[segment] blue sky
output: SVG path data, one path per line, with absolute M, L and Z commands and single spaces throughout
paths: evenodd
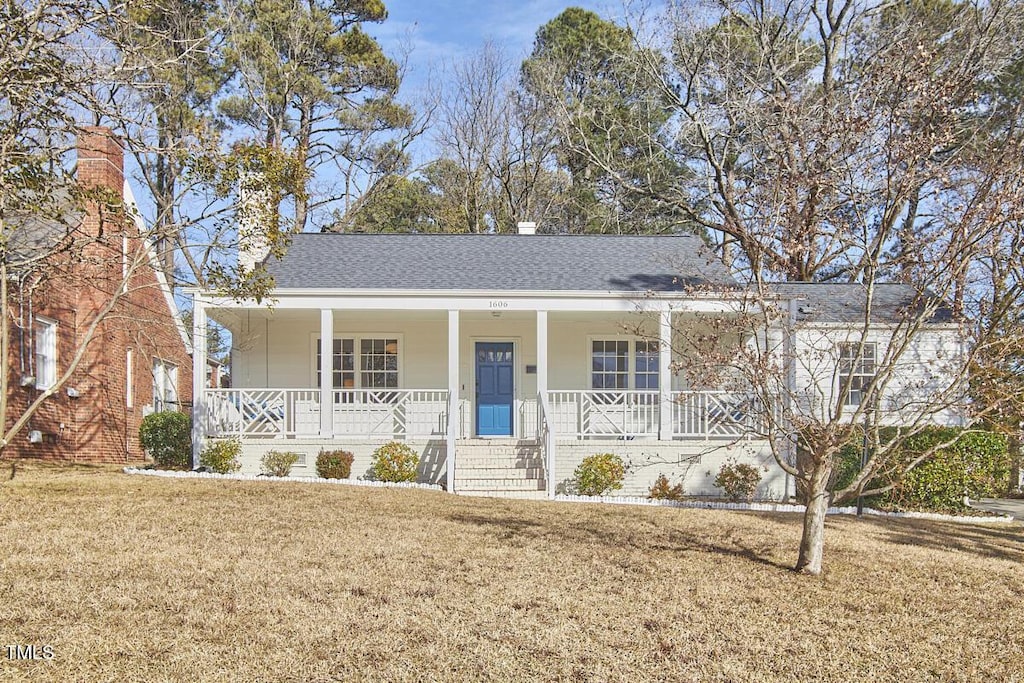
M 622 4 L 616 0 L 579 0 L 575 2 L 567 0 L 482 0 L 384 0 L 390 17 L 381 24 L 366 24 L 363 28 L 377 39 L 390 55 L 397 55 L 404 43 L 411 47 L 405 91 L 408 97 L 424 82 L 432 67 L 438 68 L 447 60 L 456 59 L 476 51 L 488 39 L 504 47 L 513 59 L 521 59 L 530 52 L 536 30 L 572 5 L 591 10 L 606 18 L 616 20 L 622 16 Z

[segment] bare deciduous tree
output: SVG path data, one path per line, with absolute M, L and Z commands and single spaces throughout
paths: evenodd
M 998 367 L 1006 349 L 1019 348 L 1019 326 L 1022 292 L 1019 279 L 1005 272 L 1020 243 L 1024 139 L 1020 99 L 999 85 L 1017 81 L 1023 55 L 1017 36 L 1024 25 L 1020 3 L 999 1 L 982 5 L 922 1 L 893 5 L 856 2 L 743 0 L 675 6 L 659 19 L 660 32 L 635 31 L 641 46 L 637 68 L 658 79 L 673 111 L 670 120 L 646 139 L 689 170 L 673 183 L 642 187 L 652 200 L 666 203 L 706 229 L 747 288 L 737 319 L 713 321 L 695 340 L 693 330 L 680 330 L 681 337 L 705 346 L 704 363 L 751 389 L 764 409 L 759 421 L 781 467 L 800 482 L 808 501 L 797 570 L 821 573 L 825 508 L 862 492 L 880 473 L 899 474 L 929 455 L 898 463 L 892 457 L 903 440 L 951 409 L 964 410 L 969 425 L 998 409 L 999 400 L 966 403 L 971 370 L 981 361 Z M 848 283 L 857 290 L 857 317 L 815 340 L 802 322 L 803 346 L 753 332 L 794 325 L 778 295 L 798 292 L 772 283 L 805 281 Z M 837 455 L 861 424 L 866 426 L 873 455 L 851 484 L 837 489 L 834 479 Z M 963 348 L 944 349 L 920 381 L 909 381 L 908 368 L 939 322 L 958 326 Z M 588 158 L 621 183 L 627 178 L 616 158 L 591 152 Z M 737 326 L 753 336 L 742 352 L 709 343 L 707 338 L 734 339 Z M 887 281 L 908 282 L 914 295 L 893 306 Z M 862 368 L 870 351 L 877 351 L 870 379 L 851 380 L 849 368 Z M 879 430 L 885 424 L 900 425 L 898 437 L 883 442 Z
M 513 64 L 497 44 L 489 42 L 466 60 L 450 64 L 449 85 L 437 95 L 438 116 L 435 138 L 442 164 L 430 175 L 458 220 L 444 228 L 451 231 L 482 232 L 493 230 L 500 232 L 514 229 L 516 222 L 530 220 L 544 224 L 557 222 L 560 214 L 558 177 L 552 169 L 553 139 L 537 102 L 518 88 L 518 76 Z

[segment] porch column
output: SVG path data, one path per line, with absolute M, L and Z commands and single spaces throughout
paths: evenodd
M 319 401 L 320 405 L 320 437 L 327 439 L 333 438 L 333 339 L 334 334 L 333 323 L 333 311 L 329 309 L 320 309 L 320 340 L 321 376 Z
M 538 398 L 538 404 L 548 421 L 548 428 L 549 434 L 542 444 L 542 448 L 545 456 L 546 484 L 547 496 L 553 499 L 555 491 L 555 453 L 554 440 L 550 434 L 551 424 L 551 416 L 546 413 L 547 404 L 548 376 L 548 311 L 538 310 L 536 324 L 537 352 L 537 365 L 536 370 Z M 543 436 L 542 425 L 538 423 L 538 436 Z
M 448 310 L 448 415 L 446 435 L 446 487 L 449 492 L 455 492 L 456 440 L 461 432 L 461 425 L 459 403 L 460 382 L 459 377 L 459 310 Z
M 672 335 L 671 318 L 672 314 L 670 308 L 665 308 L 659 314 L 659 383 L 659 440 L 668 441 L 672 439 L 672 431 L 671 382 L 672 378 L 671 367 Z
M 537 387 L 538 395 L 544 395 L 548 389 L 548 315 L 547 311 L 537 311 L 536 331 L 537 343 L 537 381 Z
M 193 296 L 192 365 L 192 464 L 193 468 L 199 467 L 201 454 L 205 441 L 207 412 L 205 394 L 207 355 L 207 320 L 206 305 L 200 294 L 196 292 Z

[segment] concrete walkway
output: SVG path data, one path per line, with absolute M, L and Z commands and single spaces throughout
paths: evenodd
M 981 499 L 977 500 L 972 500 L 970 504 L 973 508 L 1011 516 L 1017 521 L 1024 522 L 1024 499 Z

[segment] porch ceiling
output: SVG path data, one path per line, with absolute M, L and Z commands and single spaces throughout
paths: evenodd
M 209 318 L 230 329 L 269 321 L 319 324 L 320 314 L 318 309 L 276 309 L 262 308 L 242 309 L 208 308 Z M 657 314 L 652 312 L 633 312 L 611 311 L 605 312 L 567 311 L 552 311 L 548 313 L 550 322 L 606 322 L 610 320 L 626 323 L 637 321 L 641 319 L 654 320 Z M 388 310 L 366 310 L 352 311 L 350 315 L 357 316 L 363 321 L 387 323 L 399 318 L 405 321 L 447 321 L 447 311 L 409 309 L 400 311 Z M 462 311 L 459 318 L 465 322 L 492 320 L 533 322 L 537 319 L 534 311 L 499 311 L 497 315 L 490 311 Z M 334 311 L 335 325 L 343 324 L 348 311 L 343 309 Z
M 207 308 L 209 317 L 218 323 L 230 329 L 239 327 L 246 323 L 261 323 L 265 321 L 288 322 L 319 325 L 321 311 L 313 309 L 272 309 L 264 308 L 242 309 L 227 309 Z M 351 315 L 358 316 L 361 321 L 376 322 L 390 322 L 400 318 L 405 321 L 447 321 L 447 311 L 412 310 L 382 311 L 367 310 L 351 311 Z M 349 312 L 344 310 L 334 310 L 335 325 L 344 324 L 345 317 Z

